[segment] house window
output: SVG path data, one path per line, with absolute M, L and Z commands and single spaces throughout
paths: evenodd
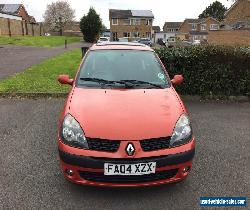
M 112 25 L 118 25 L 118 19 L 112 19 Z
M 131 19 L 131 25 L 140 25 L 140 19 Z
M 192 30 L 197 30 L 197 24 L 193 23 L 192 26 Z
M 206 24 L 202 24 L 201 26 L 201 30 L 204 31 L 206 30 Z
M 130 32 L 124 32 L 123 35 L 123 37 L 130 37 Z
M 124 25 L 130 25 L 130 19 L 124 19 L 123 22 Z
M 193 38 L 193 40 L 199 40 L 199 38 L 196 34 Z
M 219 25 L 217 24 L 210 24 L 210 30 L 218 30 L 219 29 Z
M 177 32 L 179 30 L 175 28 L 172 28 L 168 30 L 171 32 Z
M 146 21 L 146 25 L 151 25 L 151 21 L 152 23 L 151 19 L 147 19 Z
M 138 32 L 133 32 L 132 35 L 132 37 L 139 37 L 140 35 L 140 33 Z

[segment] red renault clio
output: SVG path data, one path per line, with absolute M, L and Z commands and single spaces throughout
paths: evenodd
M 58 79 L 61 84 L 68 84 L 72 87 L 60 118 L 58 137 L 59 154 L 62 171 L 66 179 L 75 183 L 87 185 L 124 187 L 133 186 L 149 186 L 177 182 L 186 178 L 190 172 L 195 151 L 195 139 L 193 135 L 189 114 L 173 86 L 180 84 L 184 78 L 180 75 L 176 75 L 171 81 L 166 70 L 155 52 L 148 46 L 136 43 L 110 43 L 94 44 L 85 55 L 74 79 L 70 79 L 68 75 L 60 75 Z

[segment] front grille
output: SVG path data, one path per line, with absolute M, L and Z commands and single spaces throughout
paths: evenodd
M 151 151 L 163 149 L 169 148 L 170 142 L 171 137 L 159 137 L 161 138 L 157 138 L 142 140 L 140 142 L 141 146 L 143 150 L 144 151 Z
M 178 171 L 178 169 L 171 169 L 171 170 L 156 172 L 155 174 L 139 175 L 105 175 L 102 173 L 91 172 L 87 172 L 79 171 L 80 176 L 84 179 L 90 181 L 98 182 L 113 183 L 138 183 L 147 182 L 156 181 L 173 178 L 177 173 Z
M 118 149 L 120 145 L 120 141 L 114 140 L 110 140 L 94 138 L 87 138 L 88 145 L 90 150 L 100 151 L 109 152 L 116 152 Z

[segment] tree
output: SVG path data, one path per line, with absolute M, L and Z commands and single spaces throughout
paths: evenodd
M 222 21 L 225 17 L 225 13 L 227 10 L 227 9 L 223 4 L 218 1 L 216 1 L 214 2 L 207 7 L 206 8 L 199 16 L 199 18 L 213 17 L 214 18 L 220 21 Z
M 62 36 L 63 27 L 64 29 L 65 25 L 69 24 L 74 20 L 75 14 L 74 16 L 75 12 L 71 7 L 70 4 L 66 1 L 56 1 L 58 2 L 53 2 L 50 4 L 48 4 L 45 12 L 43 16 L 45 21 L 44 21 L 47 26 L 48 26 L 50 30 L 55 31 L 59 31 Z
M 83 33 L 84 39 L 87 42 L 95 42 L 98 38 L 101 32 L 102 28 L 102 21 L 100 17 L 96 12 L 92 6 L 89 10 L 87 15 L 85 15 L 81 18 L 80 25 L 81 32 Z

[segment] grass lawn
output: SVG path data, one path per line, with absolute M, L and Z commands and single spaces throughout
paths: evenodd
M 58 75 L 63 74 L 69 74 L 72 79 L 74 77 L 81 60 L 81 51 L 78 49 L 73 50 L 49 59 L 45 61 L 40 64 L 32 66 L 23 72 L 10 77 L 4 80 L 0 80 L 0 92 L 11 93 L 37 93 L 41 92 L 46 93 L 65 93 L 69 91 L 70 86 L 66 85 L 62 85 L 58 83 L 57 79 Z
M 17 45 L 30 46 L 49 47 L 54 47 L 62 45 L 64 45 L 66 37 L 68 44 L 71 43 L 78 42 L 83 38 L 79 37 L 74 37 L 56 36 L 16 36 L 10 37 L 4 36 L 0 36 L 0 46 L 1 44 L 4 45 L 10 44 Z

